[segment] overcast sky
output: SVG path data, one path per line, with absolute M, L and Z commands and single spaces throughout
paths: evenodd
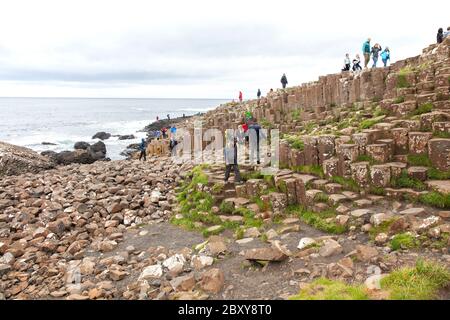
M 244 91 L 244 98 L 253 98 L 260 87 L 264 94 L 271 88 L 280 87 L 279 79 L 284 71 L 291 86 L 318 79 L 320 75 L 338 72 L 342 67 L 346 51 L 352 56 L 361 51 L 362 42 L 369 36 L 383 47 L 390 46 L 393 61 L 420 54 L 422 49 L 435 41 L 438 27 L 446 28 L 449 24 L 450 1 L 332 1 L 310 0 L 306 1 L 190 0 L 160 0 L 156 1 L 120 0 L 0 0 L 0 96 L 117 97 L 186 98 L 235 98 L 239 90 Z

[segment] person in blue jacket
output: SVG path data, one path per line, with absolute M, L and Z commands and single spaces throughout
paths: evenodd
M 365 42 L 364 43 L 362 48 L 364 59 L 364 66 L 367 70 L 368 65 L 370 61 L 371 49 L 370 43 L 371 39 L 369 37 L 368 40 Z
M 139 159 L 140 160 L 141 160 L 143 156 L 145 162 L 146 160 L 146 152 L 147 144 L 144 138 L 143 137 L 139 146 L 139 150 L 141 151 Z
M 390 60 L 390 51 L 388 47 L 386 47 L 381 54 L 382 61 L 384 65 L 385 68 L 387 65 L 387 61 Z

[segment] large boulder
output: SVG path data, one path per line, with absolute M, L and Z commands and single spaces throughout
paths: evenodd
M 77 150 L 73 151 L 63 151 L 57 154 L 56 159 L 57 163 L 63 165 L 68 165 L 74 163 L 86 164 L 90 164 L 96 161 L 97 159 L 92 154 L 89 150 Z
M 98 141 L 98 142 L 90 146 L 89 150 L 94 153 L 102 153 L 104 157 L 105 156 L 107 151 L 106 148 L 105 144 L 101 141 Z
M 74 145 L 74 149 L 79 150 L 85 150 L 89 148 L 90 146 L 90 144 L 86 142 L 82 141 L 78 142 L 77 141 Z
M 91 138 L 94 139 L 106 140 L 108 139 L 112 136 L 111 135 L 110 133 L 102 132 L 98 132 Z
M 0 175 L 16 175 L 31 172 L 35 173 L 49 169 L 54 168 L 55 164 L 51 158 L 43 156 L 32 150 L 24 147 L 21 147 L 6 143 L 0 141 Z
M 120 135 L 118 138 L 118 140 L 127 140 L 136 139 L 136 137 L 132 134 L 128 135 Z

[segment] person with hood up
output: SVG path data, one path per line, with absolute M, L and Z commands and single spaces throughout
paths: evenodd
M 140 161 L 143 157 L 145 162 L 146 160 L 146 152 L 147 144 L 144 138 L 143 137 L 139 146 L 140 154 L 139 159 Z
M 387 67 L 387 61 L 390 60 L 390 51 L 388 47 L 386 47 L 381 54 L 382 61 L 384 65 L 384 67 Z
M 439 44 L 443 42 L 444 36 L 443 29 L 441 28 L 438 29 L 437 38 L 437 43 Z
M 371 40 L 369 37 L 368 40 L 365 42 L 364 43 L 362 48 L 364 59 L 364 68 L 367 69 L 370 59 L 371 50 L 370 46 L 370 42 Z
M 376 65 L 379 57 L 379 53 L 380 53 L 382 49 L 380 45 L 377 42 L 372 48 L 371 50 L 373 62 L 373 64 L 372 68 L 376 68 Z
M 288 83 L 287 77 L 286 76 L 284 72 L 281 79 L 282 80 L 280 80 L 282 84 L 283 89 L 285 89 Z

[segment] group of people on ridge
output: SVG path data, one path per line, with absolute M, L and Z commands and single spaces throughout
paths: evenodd
M 282 85 L 282 88 L 285 89 L 288 83 L 288 81 L 285 73 L 283 73 L 283 74 L 280 81 Z M 257 95 L 258 103 L 262 95 L 262 93 L 260 89 L 258 89 L 257 91 Z M 241 104 L 243 100 L 243 95 L 242 91 L 239 91 L 239 94 L 238 97 Z M 270 92 L 271 93 L 273 93 L 273 89 L 271 87 Z M 234 100 L 233 101 L 234 103 Z
M 363 54 L 364 58 L 364 68 L 368 69 L 368 65 L 372 56 L 373 63 L 372 68 L 376 68 L 378 60 L 380 55 L 385 68 L 387 65 L 389 59 L 390 61 L 390 50 L 387 46 L 383 51 L 380 44 L 376 43 L 371 48 L 371 40 L 369 37 L 364 43 L 362 49 Z M 349 71 L 351 70 L 355 72 L 362 70 L 361 63 L 361 59 L 358 53 L 352 61 L 354 66 L 351 66 L 350 58 L 348 53 L 347 53 L 344 60 L 344 66 L 342 71 Z

